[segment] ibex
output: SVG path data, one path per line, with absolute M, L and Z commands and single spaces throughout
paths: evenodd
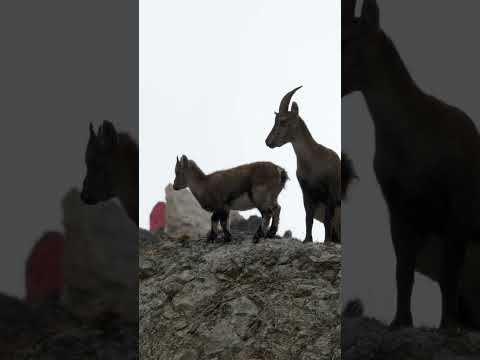
M 301 187 L 306 215 L 306 231 L 305 242 L 312 242 L 312 228 L 314 217 L 325 224 L 325 241 L 341 242 L 341 237 L 340 233 L 341 199 L 345 196 L 348 186 L 356 176 L 350 161 L 343 154 L 342 162 L 334 151 L 316 142 L 310 133 L 305 123 L 299 115 L 299 108 L 296 102 L 293 102 L 290 111 L 288 106 L 293 95 L 301 86 L 287 93 L 281 101 L 278 112 L 275 112 L 275 123 L 265 142 L 267 146 L 271 148 L 279 147 L 291 142 L 297 158 L 297 168 L 296 175 Z
M 87 171 L 83 184 L 83 188 L 81 192 L 81 200 L 87 204 L 94 204 L 114 197 L 118 197 L 130 218 L 138 225 L 138 167 L 139 163 L 138 156 L 138 146 L 128 134 L 124 133 L 117 133 L 112 123 L 108 121 L 104 121 L 96 134 L 91 123 L 89 127 L 90 135 L 85 155 L 85 159 Z
M 342 19 L 342 97 L 359 90 L 365 99 L 374 124 L 376 140 L 374 170 L 389 211 L 392 238 L 396 259 L 397 309 L 391 327 L 412 326 L 411 299 L 415 268 L 440 284 L 442 303 L 441 328 L 450 328 L 459 325 L 459 284 L 469 280 L 460 277 L 468 242 L 480 241 L 480 137 L 475 126 L 469 117 L 460 110 L 422 91 L 411 77 L 394 44 L 379 26 L 379 9 L 375 0 L 364 0 L 360 18 L 354 18 L 355 0 L 344 0 Z M 466 271 L 463 276 L 475 276 L 479 265 Z M 480 327 L 480 319 L 476 319 L 476 328 Z M 462 297 L 468 298 L 470 293 L 463 293 Z
M 277 201 L 278 195 L 283 189 L 288 178 L 287 172 L 282 168 L 270 162 L 257 162 L 240 166 L 230 169 L 216 172 L 206 175 L 193 160 L 189 160 L 184 154 L 179 161 L 177 157 L 175 169 L 175 178 L 173 188 L 177 190 L 189 188 L 203 209 L 212 213 L 211 222 L 211 230 L 208 235 L 208 240 L 213 241 L 217 238 L 219 221 L 224 233 L 225 241 L 231 241 L 231 234 L 229 228 L 229 210 L 235 210 L 242 211 L 256 208 L 261 212 L 262 222 L 253 238 L 254 242 L 265 236 L 269 238 L 274 237 L 278 229 L 280 212 L 281 208 Z M 273 217 L 272 224 L 268 230 L 268 225 Z

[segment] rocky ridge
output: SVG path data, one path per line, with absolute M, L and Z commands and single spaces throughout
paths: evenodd
M 476 360 L 480 359 L 480 334 L 464 330 L 450 331 L 428 328 L 406 328 L 390 330 L 387 325 L 379 321 L 362 315 L 362 305 L 358 302 L 351 302 L 347 307 L 349 314 L 345 314 L 342 324 L 342 359 L 349 360 L 362 360 L 366 359 L 383 360 Z
M 152 236 L 143 231 L 140 241 L 140 287 L 139 312 L 140 358 L 145 359 L 191 360 L 214 359 L 277 359 L 297 359 L 301 360 L 340 359 L 340 326 L 341 306 L 339 289 L 341 278 L 341 249 L 339 245 L 305 244 L 293 239 L 263 239 L 257 244 L 252 243 L 250 233 L 233 232 L 234 239 L 230 244 L 219 240 L 212 244 L 206 242 L 205 238 L 175 239 L 163 233 Z

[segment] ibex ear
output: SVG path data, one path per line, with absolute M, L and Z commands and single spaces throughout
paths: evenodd
M 380 25 L 379 22 L 379 8 L 376 0 L 364 0 L 363 6 L 362 9 L 361 18 L 364 23 L 376 29 L 378 29 Z
M 100 139 L 100 143 L 107 148 L 112 148 L 117 144 L 118 140 L 117 133 L 112 123 L 108 121 L 104 121 L 102 125 L 101 126 L 99 133 Z
M 188 163 L 188 158 L 184 155 L 182 155 L 181 160 L 181 166 L 183 167 L 187 167 Z
M 292 103 L 291 108 L 291 112 L 295 114 L 296 115 L 298 115 L 299 111 L 299 109 L 298 105 L 295 101 L 293 102 Z
M 95 132 L 93 126 L 94 125 L 90 122 L 89 126 L 90 138 L 93 139 L 96 137 Z

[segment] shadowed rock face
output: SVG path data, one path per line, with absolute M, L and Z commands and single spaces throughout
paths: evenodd
M 63 200 L 63 222 L 65 230 L 64 276 L 65 282 L 62 297 L 62 304 L 82 320 L 102 318 L 106 314 L 115 314 L 126 321 L 137 323 L 138 319 L 138 227 L 128 216 L 124 209 L 113 199 L 93 205 L 86 205 L 81 202 L 79 192 L 74 189 L 67 193 Z
M 29 305 L 17 299 L 0 294 L 0 359 L 30 360 L 73 359 L 110 359 L 133 360 L 138 359 L 138 324 L 128 324 L 116 321 L 100 322 L 89 324 L 82 323 L 75 319 L 61 306 L 52 302 L 45 302 L 37 306 Z
M 294 239 L 265 239 L 254 245 L 249 234 L 241 232 L 233 232 L 233 243 L 223 244 L 221 240 L 209 245 L 205 239 L 175 240 L 164 234 L 158 234 L 156 239 L 140 242 L 140 289 L 139 310 L 140 358 L 145 359 L 259 359 L 340 359 L 340 245 L 304 244 Z
M 413 360 L 475 360 L 480 358 L 480 333 L 462 331 L 457 333 L 425 328 L 405 328 L 392 331 L 384 324 L 376 320 L 362 316 L 362 305 L 358 302 L 351 302 L 345 308 L 342 323 L 342 359 L 347 360 L 381 359 L 398 360 L 408 359 Z

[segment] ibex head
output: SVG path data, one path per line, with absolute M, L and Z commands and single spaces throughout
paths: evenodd
M 83 182 L 83 187 L 81 193 L 81 200 L 87 204 L 95 204 L 101 201 L 104 201 L 115 196 L 115 177 L 114 158 L 117 150 L 118 140 L 117 132 L 112 123 L 104 120 L 96 135 L 91 122 L 89 127 L 90 135 L 85 155 L 85 160 L 87 172 Z
M 268 147 L 272 148 L 279 147 L 290 142 L 294 139 L 296 129 L 300 121 L 298 103 L 293 102 L 290 110 L 289 107 L 291 99 L 295 92 L 303 86 L 299 86 L 286 94 L 281 101 L 278 112 L 275 112 L 275 122 L 273 127 L 265 142 Z
M 180 190 L 185 188 L 188 186 L 187 181 L 187 173 L 189 165 L 189 161 L 187 157 L 183 154 L 181 158 L 179 161 L 178 156 L 176 160 L 175 173 L 175 178 L 173 186 L 174 191 L 175 190 Z
M 342 97 L 356 91 L 362 90 L 371 75 L 368 73 L 366 65 L 370 63 L 375 63 L 376 53 L 379 47 L 376 45 L 380 39 L 379 10 L 376 0 L 364 0 L 360 18 L 355 18 L 355 10 L 356 0 L 342 0 Z

